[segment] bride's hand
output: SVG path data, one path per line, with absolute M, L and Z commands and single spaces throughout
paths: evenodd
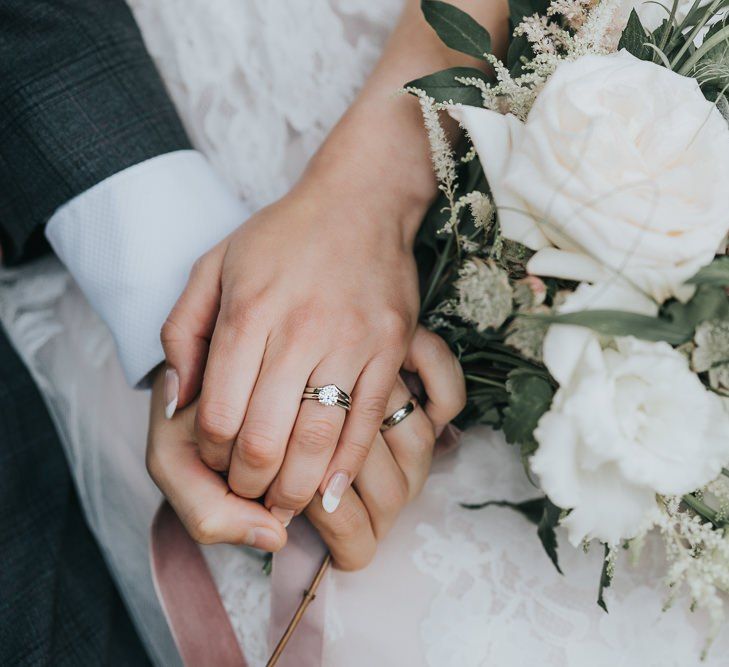
M 405 232 L 395 211 L 384 196 L 377 201 L 355 196 L 352 187 L 323 171 L 307 175 L 291 194 L 257 214 L 200 260 L 162 332 L 167 358 L 189 385 L 191 359 L 200 360 L 205 353 L 212 314 L 219 310 L 211 338 L 197 416 L 197 430 L 202 460 L 214 470 L 227 471 L 230 488 L 242 498 L 258 498 L 275 481 L 265 503 L 283 521 L 305 508 L 318 489 L 321 493 L 336 473 L 335 485 L 353 480 L 362 465 L 382 421 L 389 397 L 416 324 L 419 304 L 417 274 L 411 249 L 412 235 Z M 322 386 L 334 383 L 352 396 L 352 411 L 301 400 L 305 385 Z M 189 341 L 184 332 L 199 331 L 197 353 L 190 356 Z
M 316 154 L 298 186 L 282 200 L 258 214 L 201 260 L 163 330 L 163 344 L 170 369 L 166 404 L 186 406 L 203 386 L 197 423 L 203 459 L 216 470 L 229 469 L 231 487 L 243 497 L 256 498 L 275 482 L 265 502 L 283 521 L 304 508 L 317 490 L 322 494 L 333 480 L 352 480 L 365 459 L 377 431 L 416 322 L 418 308 L 417 279 L 411 248 L 417 227 L 437 191 L 417 101 L 391 95 L 405 82 L 433 71 L 462 63 L 463 56 L 445 46 L 422 17 L 418 0 L 409 0 L 379 63 L 359 95 Z M 304 386 L 332 384 L 352 394 L 353 407 L 345 422 L 344 411 L 300 400 Z M 491 29 L 507 27 L 506 9 L 470 0 L 462 3 Z
M 405 360 L 405 367 L 421 378 L 429 400 L 400 423 L 376 438 L 366 461 L 352 488 L 346 490 L 337 511 L 331 514 L 324 511 L 318 496 L 307 508 L 307 515 L 322 535 L 339 566 L 346 569 L 359 569 L 369 562 L 377 542 L 389 529 L 403 506 L 419 492 L 427 476 L 436 435 L 459 413 L 465 403 L 465 384 L 460 366 L 442 339 L 419 326 Z M 163 373 L 159 373 L 153 388 L 147 455 L 147 465 L 152 478 L 169 501 L 193 538 L 202 543 L 222 542 L 251 545 L 270 551 L 278 551 L 286 542 L 286 532 L 280 523 L 256 501 L 244 499 L 231 492 L 223 477 L 209 469 L 200 459 L 194 425 L 197 402 L 180 411 L 172 420 L 164 419 L 161 399 Z M 406 403 L 411 395 L 399 378 L 387 404 L 388 415 Z

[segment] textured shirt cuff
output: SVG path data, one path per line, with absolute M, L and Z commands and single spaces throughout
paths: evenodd
M 46 235 L 55 252 L 68 269 L 93 307 L 111 330 L 127 380 L 133 386 L 145 386 L 148 373 L 164 359 L 159 336 L 161 327 L 184 287 L 194 261 L 239 226 L 249 215 L 247 207 L 235 197 L 200 153 L 189 149 L 161 155 L 121 171 L 74 198 L 56 211 L 46 227 Z

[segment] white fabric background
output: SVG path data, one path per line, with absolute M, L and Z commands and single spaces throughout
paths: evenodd
M 568 548 L 564 537 L 561 559 L 565 576 L 558 575 L 543 552 L 531 524 L 506 509 L 466 512 L 457 502 L 499 498 L 519 499 L 534 496 L 513 450 L 488 430 L 474 430 L 458 453 L 438 462 L 421 498 L 408 508 L 369 569 L 355 574 L 336 573 L 330 578 L 325 663 L 328 667 L 398 666 L 467 667 L 499 665 L 664 667 L 698 665 L 705 624 L 682 603 L 662 614 L 661 546 L 650 541 L 637 568 L 620 561 L 616 581 L 607 596 L 611 614 L 604 614 L 595 603 L 601 560 L 599 548 L 588 555 Z M 266 0 L 132 0 L 132 6 L 193 139 L 254 210 L 285 191 L 366 76 L 401 3 L 389 0 L 299 0 L 285 3 Z M 60 429 L 91 522 L 158 665 L 173 665 L 176 659 L 163 629 L 146 570 L 147 527 L 158 496 L 143 470 L 145 395 L 126 389 L 109 334 L 56 261 L 49 259 L 0 279 L 0 317 L 34 373 Z M 264 664 L 269 582 L 260 572 L 260 560 L 245 550 L 222 546 L 204 550 L 224 600 L 253 667 Z M 705 665 L 725 665 L 729 639 L 725 634 L 716 641 Z

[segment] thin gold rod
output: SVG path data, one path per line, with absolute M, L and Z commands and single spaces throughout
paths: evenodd
M 277 663 L 287 644 L 302 619 L 305 612 L 311 602 L 315 599 L 317 590 L 331 562 L 331 554 L 327 553 L 315 575 L 310 585 L 304 592 L 302 600 L 298 607 L 287 628 L 278 643 L 267 663 L 267 667 L 274 667 Z

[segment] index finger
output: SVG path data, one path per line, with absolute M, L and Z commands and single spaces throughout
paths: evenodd
M 422 326 L 418 326 L 405 359 L 403 366 L 406 370 L 417 373 L 423 384 L 427 397 L 424 409 L 434 426 L 438 436 L 444 427 L 462 411 L 466 403 L 466 390 L 464 374 L 459 362 L 446 343 L 441 337 L 429 331 Z

